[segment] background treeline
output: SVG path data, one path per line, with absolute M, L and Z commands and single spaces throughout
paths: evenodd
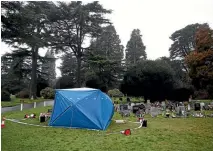
M 202 99 L 213 98 L 213 30 L 206 24 L 191 24 L 182 29 L 176 31 L 169 37 L 173 42 L 169 50 L 171 56 L 167 57 L 162 57 L 155 60 L 147 60 L 146 47 L 142 39 L 142 35 L 139 29 L 133 29 L 125 48 L 121 43 L 119 36 L 110 20 L 105 17 L 105 14 L 109 14 L 113 12 L 104 8 L 98 2 L 94 2 L 85 4 L 81 2 L 73 2 L 69 3 L 61 2 L 54 3 L 49 1 L 29 2 L 1 1 L 2 23 L 1 31 L 2 41 L 14 48 L 12 52 L 4 54 L 1 58 L 1 77 L 2 83 L 1 87 L 4 94 L 21 94 L 27 97 L 34 99 L 39 96 L 42 89 L 49 87 L 54 89 L 80 87 L 85 86 L 87 87 L 98 88 L 105 92 L 118 88 L 124 95 L 133 96 L 142 96 L 145 100 L 150 99 L 151 101 L 167 99 L 181 101 L 187 100 L 191 94 L 195 98 Z M 61 54 L 62 63 L 60 68 L 62 77 L 56 78 L 55 68 L 56 54 Z M 47 51 L 45 57 L 39 56 L 39 51 Z

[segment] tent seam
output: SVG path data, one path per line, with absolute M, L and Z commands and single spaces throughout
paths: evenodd
M 57 116 L 55 120 L 54 119 L 52 123 L 51 121 L 51 124 L 55 124 L 53 123 L 66 112 L 70 107 L 75 106 L 76 106 L 78 102 L 75 103 L 71 102 L 72 104 L 68 107 L 59 115 L 58 114 L 58 118 Z M 65 96 L 64 96 L 58 92 L 59 95 L 65 99 L 68 100 L 70 100 Z M 79 101 L 79 102 L 85 99 L 85 98 L 90 96 L 96 92 L 98 91 L 96 91 L 91 94 L 85 97 Z M 69 102 L 70 102 L 71 101 L 69 101 Z M 93 123 L 94 123 L 94 122 L 93 121 Z
M 86 114 L 81 110 L 77 107 L 78 104 L 77 103 L 75 104 L 77 108 L 89 121 L 90 121 L 97 126 L 97 124 L 92 120 L 90 118 L 89 119 L 87 115 L 86 117 Z M 88 97 L 92 95 L 95 93 L 95 92 L 91 94 L 91 95 L 87 96 Z M 101 130 L 103 128 L 98 126 Z M 81 101 L 85 99 L 86 98 L 85 96 L 85 98 L 81 100 Z M 96 94 L 98 92 L 100 91 L 96 91 Z M 78 101 L 78 103 L 79 103 L 79 102 Z M 102 124 L 101 125 L 102 127 Z
M 52 121 L 54 122 L 51 122 L 51 124 L 55 124 L 53 123 L 66 112 L 69 108 L 73 106 L 72 104 L 66 108 L 62 113 L 55 118 L 56 119 Z M 61 96 L 66 99 L 68 99 L 62 95 L 59 93 L 57 94 L 60 94 L 60 96 Z

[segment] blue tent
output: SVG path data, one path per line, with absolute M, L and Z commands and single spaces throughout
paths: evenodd
M 109 125 L 111 121 L 111 119 L 114 113 L 114 109 L 113 104 L 110 98 L 104 93 L 97 89 L 85 88 L 76 88 L 74 89 L 62 89 L 56 90 L 54 105 L 51 117 L 49 122 L 49 126 L 62 127 L 83 128 L 92 129 L 105 130 Z

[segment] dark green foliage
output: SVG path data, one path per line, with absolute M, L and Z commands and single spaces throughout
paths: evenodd
M 2 71 L 1 76 L 2 83 L 1 87 L 9 92 L 13 94 L 15 94 L 19 92 L 23 89 L 27 87 L 29 87 L 30 79 L 29 79 L 31 72 L 31 68 L 32 64 L 30 54 L 32 54 L 28 51 L 21 49 L 23 50 L 17 50 L 10 53 L 8 53 L 4 54 L 1 58 L 1 67 Z M 48 86 L 48 81 L 45 81 L 44 79 L 47 75 L 41 72 L 41 67 L 43 59 L 43 57 L 38 56 L 38 61 L 37 70 L 38 74 L 37 87 L 37 96 L 40 96 L 40 90 L 43 89 Z
M 32 64 L 31 65 L 31 78 L 30 94 L 33 98 L 34 99 L 36 98 L 37 78 L 37 64 L 38 54 L 39 48 L 41 48 L 49 45 L 46 40 L 49 38 L 50 31 L 48 18 L 50 11 L 50 10 L 54 8 L 54 3 L 50 2 L 41 2 L 31 1 L 29 2 L 11 2 L 7 3 L 7 1 L 3 6 L 2 11 L 4 11 L 3 15 L 2 24 L 2 40 L 6 43 L 16 48 L 23 49 L 22 45 L 26 45 L 31 57 Z M 18 7 L 13 7 L 16 6 Z
M 80 1 L 74 2 L 74 1 L 70 3 L 60 2 L 55 13 L 54 11 L 51 20 L 53 22 L 51 30 L 53 31 L 53 35 L 51 36 L 52 46 L 53 44 L 53 49 L 57 50 L 61 50 L 71 54 L 70 49 L 75 56 L 77 60 L 77 72 L 76 76 L 77 86 L 81 87 L 82 83 L 81 82 L 81 77 L 82 59 L 84 55 L 84 51 L 88 48 L 83 48 L 83 43 L 85 42 L 86 38 L 97 37 L 101 32 L 101 28 L 103 24 L 109 23 L 109 20 L 104 17 L 104 14 L 107 14 L 112 12 L 109 10 L 104 9 L 97 1 L 90 3 L 84 4 Z
M 123 73 L 122 61 L 123 57 L 123 47 L 114 27 L 115 26 L 109 25 L 111 26 L 104 27 L 102 32 L 101 35 L 91 42 L 90 49 L 85 53 L 87 58 L 88 70 L 90 70 L 86 72 L 91 72 L 97 76 L 99 77 L 99 81 L 106 85 L 107 88 L 112 88 L 118 86 L 119 84 L 120 79 L 122 79 Z
M 85 73 L 85 77 L 86 81 L 88 81 L 92 79 L 94 80 L 95 79 L 99 86 L 100 84 L 102 88 L 103 87 L 107 87 L 105 88 L 108 89 L 116 85 L 117 81 L 118 81 L 115 73 L 117 73 L 118 72 L 120 67 L 117 66 L 118 63 L 116 61 L 112 61 L 107 59 L 106 58 L 99 55 L 93 55 L 91 54 L 88 59 L 88 63 L 89 67 L 88 68 L 89 70 Z
M 184 101 L 188 100 L 189 96 L 193 93 L 191 88 L 190 85 L 184 84 L 184 82 L 181 75 L 182 73 L 177 74 L 179 73 L 178 72 L 177 68 L 173 68 L 172 64 L 173 63 L 168 61 L 170 60 L 165 61 L 165 59 L 158 59 L 155 61 L 149 61 L 151 60 L 139 62 L 137 66 L 136 66 L 131 69 L 128 70 L 124 77 L 124 79 L 121 85 L 121 91 L 125 94 L 132 96 L 143 96 L 145 100 L 150 99 L 151 101 L 162 100 L 168 99 L 178 101 Z M 178 74 L 179 76 L 176 75 Z
M 27 77 L 28 77 L 31 70 L 30 65 L 29 59 L 29 55 L 27 52 L 16 50 L 15 52 L 9 53 L 4 54 L 1 58 L 1 70 L 2 68 L 1 77 L 2 83 L 1 87 L 4 89 L 5 89 L 11 93 L 14 94 L 20 91 L 24 88 L 27 87 L 28 81 Z
M 184 61 L 184 58 L 192 51 L 194 51 L 196 45 L 195 42 L 195 35 L 198 28 L 202 26 L 209 26 L 206 24 L 201 24 L 195 23 L 197 24 L 192 24 L 188 25 L 185 27 L 181 29 L 174 32 L 170 37 L 170 38 L 173 42 L 169 50 L 170 52 L 170 57 L 171 59 L 175 59 L 180 60 L 183 66 L 182 66 L 185 71 L 188 71 L 188 68 Z
M 40 91 L 40 95 L 45 99 L 54 99 L 55 93 L 54 89 L 50 88 L 51 87 L 46 87 L 46 88 Z
M 187 88 L 187 89 L 191 87 L 192 87 L 190 79 L 187 72 L 183 70 L 183 65 L 181 61 L 179 60 L 173 60 L 169 58 L 165 57 L 162 57 L 159 59 L 156 60 L 162 61 L 170 66 L 174 72 L 174 77 L 175 81 L 174 85 L 176 89 Z
M 53 87 L 54 82 L 56 78 L 56 76 L 55 63 L 56 59 L 53 52 L 49 50 L 48 50 L 43 58 L 41 73 L 42 71 L 42 78 L 47 81 L 48 85 L 51 87 Z M 39 90 L 36 91 L 40 92 Z
M 20 12 L 23 6 L 23 4 L 22 2 L 14 1 L 9 2 L 5 1 L 3 2 L 1 2 L 1 13 L 2 11 L 1 18 L 1 36 L 2 40 L 7 42 L 9 43 L 13 42 L 11 41 L 16 38 L 16 37 L 21 35 L 21 31 L 23 31 L 24 20 L 22 18 L 20 14 Z M 13 26 L 16 24 L 18 26 Z
M 146 47 L 144 45 L 142 41 L 142 36 L 139 29 L 134 29 L 131 34 L 131 37 L 127 44 L 126 48 L 125 52 L 126 50 L 126 63 L 127 67 L 130 66 L 135 65 L 141 60 L 145 60 L 147 57 L 147 55 L 145 51 Z
M 201 90 L 196 90 L 194 93 L 193 98 L 198 99 L 209 99 L 208 92 L 204 89 L 199 89 Z
M 15 95 L 17 99 L 18 98 L 29 98 L 29 90 L 25 89 L 19 92 Z
M 73 88 L 75 85 L 73 78 L 74 77 L 67 76 L 63 76 L 61 77 L 57 80 L 56 84 L 55 88 L 56 86 L 56 89 L 60 89 Z
M 172 93 L 170 94 L 168 98 L 173 100 L 181 102 L 186 101 L 188 101 L 191 94 L 192 96 L 193 92 L 193 89 L 191 88 L 176 88 L 178 89 L 173 89 Z
M 86 82 L 86 87 L 98 89 L 102 90 L 101 91 L 106 93 L 107 91 L 107 86 L 101 81 L 100 80 L 97 76 L 94 75 L 93 78 L 91 75 L 90 77 Z
M 121 45 L 121 41 L 120 40 L 119 35 L 117 35 L 116 31 L 113 25 L 109 25 L 109 26 L 103 28 L 102 30 L 103 30 L 100 36 L 97 37 L 96 40 L 92 41 L 91 44 L 90 48 L 90 52 L 94 54 L 99 55 L 106 58 L 107 59 L 114 61 L 119 61 L 120 65 L 123 58 L 124 53 L 123 50 L 124 47 Z
M 41 90 L 47 88 L 45 87 L 49 87 L 49 85 L 48 81 L 43 78 L 39 75 L 38 77 L 37 84 L 37 96 L 40 97 L 41 96 L 40 93 Z
M 150 99 L 151 101 L 158 100 L 163 100 L 168 97 L 169 94 L 173 88 L 174 78 L 174 72 L 171 67 L 167 64 L 161 61 L 153 61 L 147 60 L 149 61 L 143 61 L 138 64 L 138 65 L 131 69 L 129 69 L 124 77 L 123 83 L 121 85 L 121 91 L 125 94 L 135 96 L 144 96 L 144 100 Z
M 201 26 L 205 26 L 208 24 L 200 24 L 196 23 L 196 24 L 187 25 L 187 26 L 179 30 L 178 30 L 172 34 L 170 38 L 173 42 L 169 50 L 170 52 L 170 58 L 174 59 L 178 58 L 182 59 L 186 56 L 192 51 L 195 49 L 195 36 L 197 29 Z
M 60 68 L 62 77 L 65 76 L 73 77 L 72 78 L 73 83 L 76 83 L 76 78 L 77 66 L 76 62 L 77 63 L 76 57 L 71 53 L 67 53 L 63 55 L 62 58 L 62 63 Z
M 208 97 L 209 99 L 213 99 L 213 84 L 210 85 L 210 83 L 207 87 Z
M 9 92 L 5 90 L 1 90 L 1 101 L 11 101 L 10 94 Z

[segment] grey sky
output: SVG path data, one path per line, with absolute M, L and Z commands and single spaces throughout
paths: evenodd
M 169 56 L 169 52 L 168 50 L 172 42 L 169 38 L 171 34 L 177 30 L 182 28 L 189 24 L 198 23 L 208 23 L 213 29 L 213 0 L 136 0 L 132 1 L 128 0 L 124 1 L 118 0 L 114 1 L 106 0 L 99 1 L 105 8 L 114 10 L 112 14 L 108 16 L 111 20 L 115 27 L 123 45 L 126 46 L 127 42 L 130 37 L 131 31 L 136 28 L 140 29 L 143 36 L 142 39 L 146 46 L 146 50 L 148 59 L 154 59 L 158 58 L 162 56 Z M 9 51 L 8 47 L 5 44 L 1 43 L 1 54 L 3 54 L 7 51 Z M 44 55 L 46 51 L 40 51 L 40 55 Z M 56 63 L 59 67 L 61 62 L 59 59 Z M 57 68 L 57 76 L 60 76 L 60 72 Z M 84 1 L 87 2 L 92 2 L 90 1 Z

